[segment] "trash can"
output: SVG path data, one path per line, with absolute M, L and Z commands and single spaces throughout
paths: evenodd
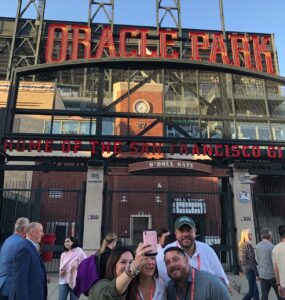
M 42 237 L 41 241 L 42 245 L 55 245 L 56 237 L 56 235 L 54 234 L 46 234 Z M 41 254 L 42 258 L 44 262 L 50 262 L 52 260 L 53 256 L 53 251 L 43 251 Z

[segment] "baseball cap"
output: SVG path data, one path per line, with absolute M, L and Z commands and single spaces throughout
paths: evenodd
M 197 227 L 196 226 L 194 220 L 191 218 L 186 216 L 182 216 L 178 218 L 175 222 L 175 230 L 176 230 L 183 226 L 184 225 L 186 225 L 193 229 Z

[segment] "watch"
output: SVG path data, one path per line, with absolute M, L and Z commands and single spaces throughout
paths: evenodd
M 143 99 L 140 99 L 135 101 L 133 106 L 133 110 L 138 113 L 148 113 L 150 110 L 150 105 L 147 101 Z

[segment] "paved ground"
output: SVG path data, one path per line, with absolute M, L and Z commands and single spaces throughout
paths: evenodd
M 58 276 L 54 274 L 49 274 L 46 276 L 50 279 L 50 283 L 48 285 L 48 300 L 58 300 Z M 87 300 L 88 298 L 84 296 L 82 296 L 81 295 L 80 300 Z M 68 298 L 69 300 L 69 297 Z
M 234 281 L 241 284 L 241 292 L 239 293 L 238 294 L 235 290 L 232 297 L 233 300 L 242 300 L 243 296 L 246 294 L 248 287 L 245 277 L 241 277 L 229 274 L 228 275 L 230 282 Z M 58 300 L 58 279 L 57 275 L 52 274 L 48 276 L 50 278 L 50 282 L 48 286 L 48 300 Z M 273 300 L 277 299 L 277 298 L 273 290 L 271 290 L 269 300 Z M 80 296 L 80 300 L 87 300 L 88 298 L 84 296 Z

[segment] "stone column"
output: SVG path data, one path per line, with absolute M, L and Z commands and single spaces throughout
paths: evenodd
M 87 255 L 90 255 L 100 248 L 100 247 L 102 216 L 103 191 L 104 185 L 104 181 L 103 179 L 104 175 L 103 171 L 103 167 L 93 166 L 89 166 L 87 174 L 86 195 L 85 205 L 84 222 L 83 245 L 84 250 Z
M 244 229 L 251 228 L 253 235 L 253 243 L 256 243 L 254 225 L 253 208 L 253 204 L 251 194 L 251 186 L 250 179 L 246 179 L 245 175 L 248 174 L 247 170 L 240 170 L 234 169 L 234 175 L 231 181 L 233 191 L 234 195 L 234 202 L 235 220 L 237 231 L 237 243 L 239 242 L 241 231 Z

